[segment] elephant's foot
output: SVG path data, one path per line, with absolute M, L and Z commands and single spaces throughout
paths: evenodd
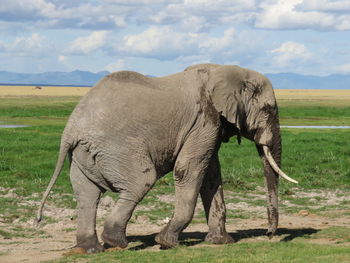
M 236 242 L 226 231 L 223 233 L 219 233 L 209 232 L 205 238 L 205 241 L 214 244 L 227 244 Z
M 266 233 L 266 237 L 267 235 L 269 239 L 272 239 L 274 236 L 276 232 L 276 228 L 271 228 L 269 227 Z
M 162 230 L 159 234 L 156 235 L 155 240 L 160 245 L 162 249 L 168 249 L 174 247 L 176 247 L 178 244 L 178 236 L 174 234 L 169 234 L 166 226 L 166 228 Z
M 71 249 L 67 252 L 63 253 L 63 256 L 80 255 L 83 254 L 87 254 L 87 251 L 83 248 L 76 248 L 78 247 Z
M 114 233 L 112 234 L 105 231 L 104 230 L 101 237 L 104 243 L 104 248 L 108 249 L 113 248 L 125 248 L 129 245 L 128 244 L 126 237 L 124 233 L 120 233 L 118 234 Z
M 84 242 L 80 242 L 69 252 L 67 253 L 74 254 L 89 254 L 102 252 L 104 251 L 104 247 L 96 240 L 92 241 L 89 240 Z

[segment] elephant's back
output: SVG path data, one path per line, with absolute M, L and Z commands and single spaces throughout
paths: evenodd
M 180 124 L 176 120 L 182 121 L 183 117 L 178 115 L 187 113 L 184 111 L 186 96 L 174 88 L 174 83 L 162 82 L 155 78 L 150 78 L 138 73 L 129 71 L 121 71 L 109 75 L 104 78 L 91 89 L 81 100 L 74 110 L 69 120 L 67 125 L 72 132 L 85 133 L 92 135 L 109 136 L 113 137 L 129 133 L 145 132 L 146 128 L 151 128 L 161 130 L 166 126 L 173 127 Z
M 101 83 L 99 83 L 95 86 L 100 86 L 100 84 L 107 84 L 118 85 L 118 84 L 122 86 L 125 85 L 136 85 L 140 86 L 144 88 L 158 89 L 159 88 L 157 83 L 154 78 L 148 77 L 144 75 L 137 72 L 131 71 L 118 71 L 120 72 L 115 72 L 108 75 L 101 80 Z

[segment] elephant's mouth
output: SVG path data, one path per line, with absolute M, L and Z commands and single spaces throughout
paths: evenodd
M 297 184 L 299 182 L 291 178 L 283 172 L 274 159 L 269 148 L 269 146 L 273 145 L 272 134 L 275 134 L 279 132 L 274 131 L 272 132 L 267 132 L 267 128 L 261 129 L 257 129 L 250 131 L 244 126 L 244 128 L 240 132 L 243 136 L 253 141 L 258 145 L 262 147 L 264 155 L 266 158 L 272 169 L 280 176 L 288 181 L 292 182 Z
M 295 180 L 286 175 L 279 167 L 275 161 L 270 151 L 268 146 L 264 145 L 262 146 L 264 153 L 264 154 L 267 160 L 274 171 L 283 178 L 289 181 L 294 183 L 298 183 L 299 182 Z

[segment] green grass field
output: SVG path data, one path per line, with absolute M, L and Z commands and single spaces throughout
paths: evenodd
M 117 263 L 122 262 L 149 263 L 156 262 L 165 263 L 188 262 L 199 262 L 204 263 L 219 262 L 232 263 L 230 262 L 249 263 L 272 263 L 289 262 L 298 263 L 313 262 L 317 263 L 336 262 L 349 262 L 350 251 L 348 247 L 337 246 L 331 247 L 324 245 L 317 245 L 309 244 L 299 241 L 300 242 L 276 243 L 265 242 L 251 243 L 244 243 L 222 246 L 193 248 L 184 246 L 166 251 L 156 252 L 124 251 L 105 253 L 99 255 L 72 257 L 57 261 L 55 261 L 60 263 L 75 262 L 88 262 L 92 263 L 105 262 Z
M 27 197 L 37 193 L 42 194 L 48 184 L 55 165 L 62 131 L 69 115 L 78 101 L 79 97 L 26 97 L 24 98 L 0 98 L 0 121 L 13 124 L 27 124 L 31 127 L 12 129 L 0 129 L 0 193 L 4 194 L 10 187 L 18 196 Z M 327 238 L 339 232 L 341 242 L 333 245 L 305 242 L 311 239 L 319 240 L 322 232 L 293 239 L 291 242 L 272 243 L 264 241 L 209 247 L 188 247 L 184 244 L 178 248 L 167 251 L 156 252 L 144 251 L 125 251 L 86 256 L 67 257 L 57 262 L 225 262 L 350 262 L 350 229 L 338 230 L 323 233 Z M 340 189 L 350 193 L 350 159 L 349 130 L 316 129 L 282 129 L 283 147 L 283 171 L 300 182 L 297 186 L 282 180 L 279 189 L 283 197 L 296 190 L 331 190 Z M 230 142 L 221 146 L 220 155 L 225 190 L 241 193 L 255 190 L 257 186 L 264 186 L 262 166 L 253 143 L 245 139 L 240 146 L 233 137 Z M 333 103 L 311 103 L 301 100 L 296 103 L 279 102 L 281 125 L 350 125 L 350 107 Z M 17 200 L 0 196 L 2 221 L 8 223 L 17 218 L 31 218 L 37 207 L 19 206 Z M 141 203 L 145 205 L 154 201 L 154 197 L 159 193 L 173 193 L 173 181 L 171 176 L 167 174 Z M 68 175 L 68 170 L 66 166 L 54 189 L 54 194 L 72 193 Z M 66 195 L 61 200 L 51 200 L 58 206 L 75 208 L 75 203 L 70 195 Z M 172 210 L 172 205 L 154 211 L 154 217 L 169 215 Z M 0 231 L 0 236 L 6 237 L 10 232 Z M 23 235 L 29 235 L 26 231 Z
M 0 169 L 2 180 L 1 187 L 18 188 L 18 194 L 30 194 L 34 192 L 42 192 L 50 178 L 57 158 L 60 136 L 69 115 L 78 101 L 76 97 L 68 98 L 63 98 L 9 99 L 0 98 L 0 119 L 8 123 L 33 125 L 29 127 L 16 129 L 0 129 Z M 348 168 L 350 160 L 350 150 L 347 139 L 349 131 L 344 129 L 337 130 L 327 129 L 282 129 L 283 147 L 283 167 L 286 172 L 301 182 L 297 187 L 308 188 L 350 188 L 350 172 Z M 254 188 L 257 184 L 262 185 L 262 167 L 253 143 L 244 138 L 241 145 L 237 144 L 234 137 L 230 142 L 221 146 L 220 157 L 226 189 L 235 190 L 242 190 Z M 350 125 L 350 107 L 329 108 L 301 106 L 297 108 L 285 107 L 280 105 L 281 125 L 310 125 L 310 119 L 327 120 L 327 123 L 317 123 L 327 125 Z M 67 168 L 59 179 L 56 190 L 67 192 L 71 190 L 67 174 Z M 172 180 L 168 175 L 161 184 L 165 185 L 172 184 Z M 291 123 L 289 119 L 298 120 Z M 282 186 L 291 184 L 283 183 Z

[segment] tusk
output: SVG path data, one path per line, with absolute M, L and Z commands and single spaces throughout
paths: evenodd
M 294 183 L 298 183 L 299 182 L 295 180 L 286 175 L 278 166 L 275 161 L 271 154 L 271 153 L 268 147 L 264 145 L 263 148 L 264 153 L 269 163 L 275 172 L 285 179 L 289 181 Z

